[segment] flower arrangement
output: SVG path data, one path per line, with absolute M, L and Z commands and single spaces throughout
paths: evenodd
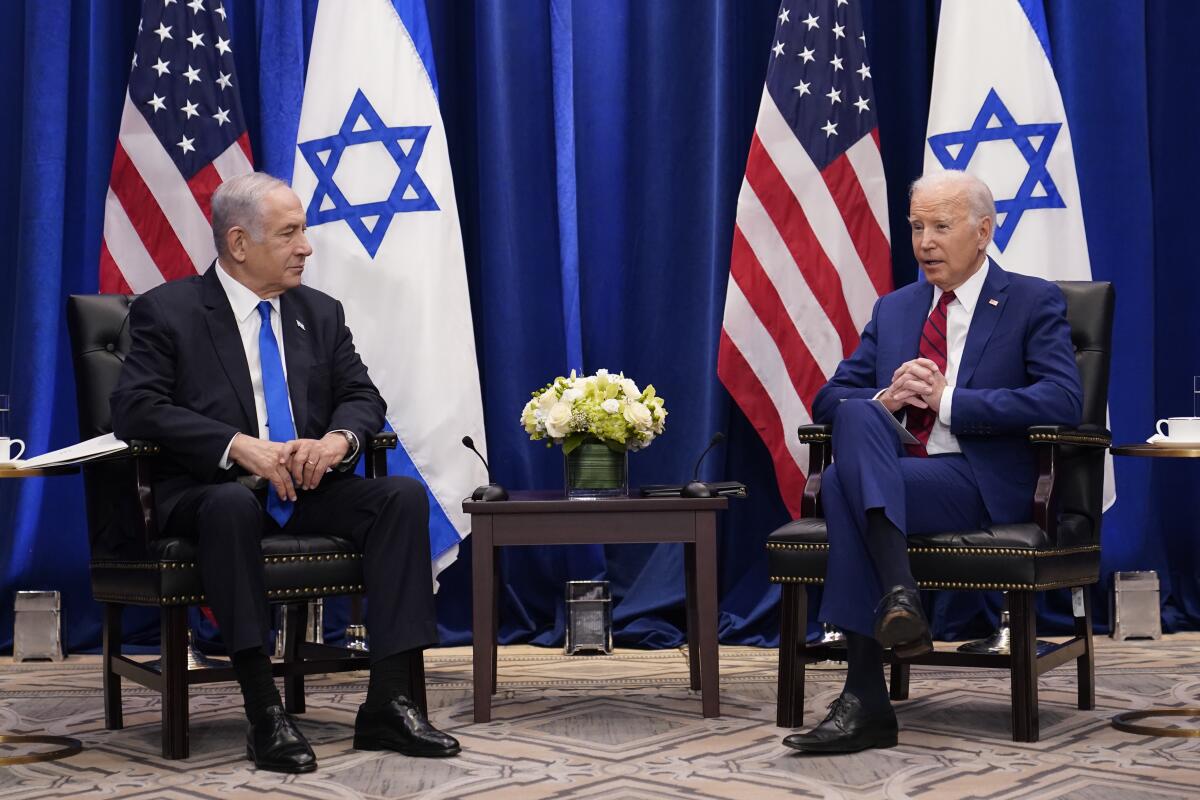
M 632 380 L 619 373 L 615 376 L 602 368 L 593 375 L 578 377 L 573 369 L 569 377 L 558 377 L 547 386 L 534 392 L 522 411 L 520 421 L 532 440 L 550 439 L 546 445 L 561 444 L 568 455 L 588 439 L 597 439 L 615 452 L 635 451 L 647 446 L 663 431 L 667 414 L 663 399 L 657 396 L 653 386 L 649 385 L 643 390 Z

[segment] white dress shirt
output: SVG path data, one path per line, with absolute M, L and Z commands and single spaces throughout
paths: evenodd
M 981 268 L 954 291 L 955 299 L 948 304 L 946 310 L 947 363 L 944 372 L 947 384 L 940 401 L 939 411 L 932 427 L 926 449 L 929 455 L 962 452 L 957 439 L 950 430 L 954 388 L 972 318 L 990 267 L 990 259 L 986 257 Z M 944 291 L 935 286 L 930 311 L 934 309 Z
M 258 312 L 258 304 L 263 300 L 257 294 L 228 274 L 218 261 L 210 268 L 217 271 L 217 277 L 229 300 L 238 328 L 249 370 L 258 426 L 258 439 L 270 440 L 265 394 L 263 387 L 259 338 L 262 318 Z M 270 324 L 281 358 L 285 381 L 287 377 L 287 362 L 285 356 L 279 296 L 268 301 L 271 306 Z M 350 432 L 351 446 L 342 464 L 352 461 L 358 450 L 357 438 Z M 233 465 L 228 455 L 233 442 L 231 438 L 218 465 L 222 469 L 228 469 Z M 289 393 L 288 403 L 295 430 L 294 414 Z

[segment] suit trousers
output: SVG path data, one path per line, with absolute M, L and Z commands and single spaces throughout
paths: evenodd
M 266 594 L 261 539 L 264 535 L 337 536 L 351 540 L 363 557 L 364 582 L 368 598 L 366 623 L 371 639 L 371 661 L 438 642 L 428 530 L 429 505 L 424 486 L 411 478 L 395 476 L 367 479 L 351 474 L 329 473 L 315 490 L 298 492 L 295 511 L 283 529 L 265 512 L 265 495 L 235 482 L 196 486 L 184 491 L 172 510 L 164 530 L 167 536 L 185 536 L 197 540 L 199 566 L 207 604 L 211 607 L 229 654 L 266 645 L 270 624 L 269 606 Z
M 867 510 L 880 509 L 903 535 L 978 529 L 988 523 L 987 513 L 971 468 L 961 453 L 919 457 L 907 455 L 882 406 L 873 400 L 853 399 L 839 403 L 833 430 L 833 464 L 823 472 L 821 496 L 830 547 L 819 619 L 854 633 L 873 637 L 875 610 L 885 591 L 867 545 Z

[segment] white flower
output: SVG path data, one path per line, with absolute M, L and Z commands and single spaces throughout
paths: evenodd
M 548 413 L 550 410 L 558 401 L 557 395 L 553 389 L 547 389 L 537 400 L 537 409 L 544 414 Z
M 563 392 L 561 399 L 563 403 L 571 404 L 576 400 L 583 396 L 583 392 L 577 388 L 569 388 Z
M 626 403 L 623 413 L 625 420 L 635 427 L 638 431 L 647 431 L 650 429 L 652 422 L 651 414 L 648 408 L 642 403 L 634 401 Z
M 601 403 L 601 408 L 606 412 L 610 414 L 616 414 L 620 409 L 620 404 L 618 400 L 614 399 L 607 399 Z
M 545 421 L 546 433 L 554 439 L 562 438 L 569 434 L 572 411 L 571 404 L 565 401 L 556 403 L 547 415 Z
M 629 400 L 636 400 L 641 397 L 642 392 L 641 391 L 633 380 L 625 378 L 621 380 L 622 391 Z
M 607 377 L 609 375 L 609 371 L 606 369 L 598 369 L 595 374 L 595 377 L 599 378 L 599 377 L 603 376 Z

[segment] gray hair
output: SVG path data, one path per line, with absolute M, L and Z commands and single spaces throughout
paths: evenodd
M 940 188 L 957 188 L 965 195 L 972 223 L 976 224 L 984 218 L 991 218 L 993 230 L 997 224 L 994 198 L 990 189 L 985 182 L 973 174 L 960 170 L 944 170 L 924 174 L 912 183 L 909 190 L 909 200 L 919 191 Z
M 263 237 L 262 216 L 262 200 L 277 188 L 289 188 L 287 183 L 264 172 L 254 172 L 233 177 L 222 183 L 213 194 L 211 200 L 211 221 L 214 240 L 218 255 L 228 255 L 227 234 L 231 228 L 240 227 L 247 231 L 251 238 L 258 242 Z

